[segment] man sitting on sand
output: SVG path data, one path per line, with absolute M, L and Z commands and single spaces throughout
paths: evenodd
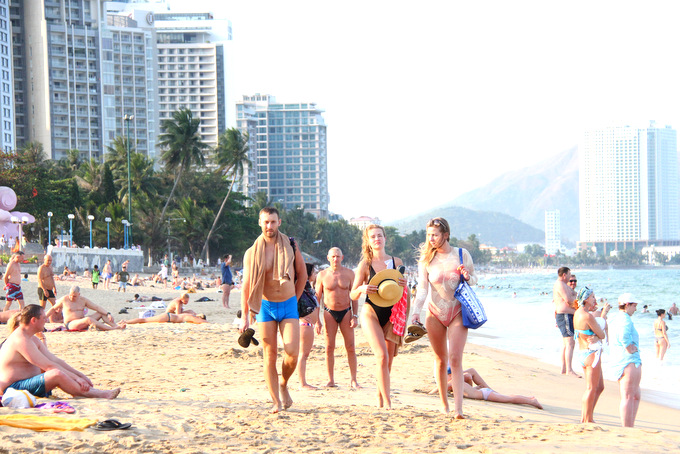
M 182 307 L 189 302 L 189 293 L 183 293 L 180 297 L 169 303 L 166 313 L 146 318 L 138 318 L 126 321 L 126 324 L 151 323 L 196 323 L 194 324 L 208 323 L 204 314 L 197 314 L 193 311 L 189 310 L 185 311 Z
M 54 312 L 62 310 L 64 317 L 64 324 L 67 329 L 77 331 L 91 328 L 105 331 L 125 328 L 125 323 L 124 321 L 119 324 L 115 323 L 112 315 L 100 306 L 95 304 L 85 297 L 81 296 L 79 286 L 75 285 L 70 288 L 69 294 L 56 301 L 58 302 L 47 312 L 48 319 Z M 85 315 L 85 308 L 95 312 Z
M 48 397 L 54 388 L 59 388 L 75 397 L 81 396 L 86 397 L 114 399 L 120 392 L 120 388 L 109 390 L 99 390 L 95 388 L 89 378 L 54 355 L 34 335 L 43 332 L 47 318 L 44 310 L 40 305 L 31 304 L 24 307 L 15 320 L 17 325 L 0 348 L 0 390 L 4 392 L 10 387 L 19 390 L 25 390 L 38 397 Z

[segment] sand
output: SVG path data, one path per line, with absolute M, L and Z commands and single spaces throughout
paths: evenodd
M 290 388 L 295 404 L 288 410 L 272 416 L 263 376 L 261 348 L 242 349 L 237 343 L 238 332 L 232 325 L 241 294 L 233 291 L 230 310 L 223 309 L 215 289 L 194 294 L 188 308 L 205 313 L 212 324 L 158 324 L 130 325 L 126 330 L 109 332 L 47 333 L 49 350 L 88 375 L 99 389 L 122 387 L 121 395 L 115 400 L 75 399 L 58 390 L 55 397 L 68 400 L 77 410 L 73 417 L 87 417 L 101 420 L 114 418 L 134 425 L 127 431 L 43 432 L 0 426 L 0 452 L 166 452 L 171 453 L 240 452 L 450 452 L 465 448 L 466 452 L 554 452 L 627 451 L 660 452 L 680 450 L 680 411 L 643 401 L 633 430 L 620 428 L 618 383 L 608 382 L 595 411 L 596 424 L 578 424 L 585 381 L 560 375 L 554 367 L 527 357 L 473 344 L 478 333 L 471 332 L 464 356 L 465 367 L 475 367 L 495 390 L 507 394 L 535 395 L 546 409 L 465 399 L 464 410 L 469 419 L 458 421 L 439 413 L 439 397 L 422 393 L 433 387 L 432 371 L 433 355 L 426 339 L 405 347 L 395 359 L 392 375 L 393 411 L 378 410 L 374 405 L 376 393 L 375 360 L 360 328 L 356 330 L 359 367 L 358 379 L 363 388 L 355 391 L 349 389 L 349 372 L 343 347 L 336 349 L 336 389 L 322 388 L 327 381 L 323 337 L 317 335 L 307 370 L 308 382 L 321 388 L 314 391 L 302 390 L 296 373 Z M 177 296 L 179 291 L 145 287 L 126 293 L 91 289 L 83 282 L 83 295 L 111 311 L 117 320 L 136 317 L 138 311 L 118 315 L 119 309 L 132 306 L 124 301 L 133 294 Z M 28 302 L 37 302 L 35 276 L 23 285 Z M 35 410 L 1 409 L 0 413 L 49 414 Z M 66 294 L 71 283 L 58 283 L 59 294 Z M 205 295 L 217 301 L 200 303 L 192 299 Z M 0 336 L 7 336 L 3 325 Z

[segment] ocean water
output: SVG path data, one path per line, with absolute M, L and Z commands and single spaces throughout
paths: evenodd
M 655 340 L 653 326 L 656 316 L 655 309 L 667 309 L 675 302 L 680 307 L 680 270 L 662 269 L 644 270 L 572 270 L 578 279 L 578 289 L 586 285 L 594 290 L 597 299 L 604 298 L 612 305 L 611 313 L 618 310 L 617 301 L 619 294 L 631 292 L 638 302 L 638 309 L 632 318 L 640 337 L 640 350 L 642 361 L 642 377 L 643 399 L 680 409 L 680 315 L 666 320 L 671 347 L 667 350 L 663 363 L 656 359 Z M 561 362 L 559 356 L 562 344 L 561 334 L 555 324 L 552 288 L 557 276 L 556 270 L 551 272 L 541 271 L 534 273 L 481 275 L 476 290 L 485 307 L 489 321 L 469 337 L 472 342 L 533 357 L 559 368 Z M 606 345 L 602 356 L 604 379 L 615 380 L 609 359 L 609 347 Z M 580 364 L 574 360 L 573 369 L 581 374 Z M 641 313 L 643 304 L 649 305 L 649 313 Z

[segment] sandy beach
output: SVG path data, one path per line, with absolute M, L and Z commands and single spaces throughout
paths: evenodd
M 475 337 L 484 334 L 470 331 L 463 366 L 476 368 L 496 391 L 505 394 L 535 395 L 545 409 L 465 399 L 464 410 L 469 419 L 458 421 L 439 413 L 439 396 L 424 393 L 434 386 L 432 375 L 433 355 L 426 339 L 407 345 L 395 359 L 392 374 L 393 411 L 376 409 L 375 360 L 360 329 L 356 329 L 359 366 L 359 381 L 363 388 L 355 391 L 349 390 L 349 371 L 343 347 L 336 349 L 336 388 L 322 388 L 327 381 L 323 337 L 318 335 L 307 368 L 308 381 L 320 389 L 302 391 L 296 374 L 292 381 L 293 408 L 278 414 L 268 414 L 270 403 L 262 371 L 262 349 L 253 346 L 245 350 L 237 344 L 238 332 L 232 323 L 240 303 L 240 292 L 232 292 L 229 311 L 221 307 L 221 294 L 211 289 L 194 294 L 187 308 L 206 314 L 210 324 L 157 324 L 131 325 L 126 330 L 109 332 L 47 333 L 49 350 L 90 376 L 97 389 L 123 388 L 116 400 L 74 399 L 57 389 L 53 396 L 63 401 L 68 398 L 77 413 L 63 416 L 103 420 L 112 418 L 133 423 L 132 429 L 121 431 L 43 432 L 0 426 L 1 452 L 160 452 L 185 453 L 242 451 L 247 452 L 450 452 L 465 448 L 466 452 L 556 452 L 588 452 L 596 449 L 605 452 L 662 452 L 680 450 L 680 411 L 646 402 L 644 394 L 634 430 L 620 428 L 618 413 L 619 400 L 618 383 L 608 382 L 595 411 L 596 424 L 580 425 L 580 401 L 585 387 L 584 380 L 560 375 L 554 367 L 528 357 L 475 345 Z M 113 313 L 116 321 L 137 317 L 139 310 L 129 310 L 129 314 L 118 314 L 135 292 L 148 296 L 179 296 L 179 290 L 135 286 L 126 293 L 91 289 L 89 283 L 81 280 L 82 294 Z M 37 303 L 36 278 L 34 274 L 23 285 L 27 303 Z M 50 415 L 47 411 L 1 408 L 0 415 L 16 413 Z M 59 295 L 65 295 L 72 282 L 59 282 Z M 201 295 L 216 300 L 209 302 L 195 302 Z M 1 326 L 0 336 L 6 337 L 6 326 Z

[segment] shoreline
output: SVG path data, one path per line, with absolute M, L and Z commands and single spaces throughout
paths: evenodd
M 471 334 L 464 355 L 464 368 L 474 367 L 494 389 L 503 394 L 535 395 L 545 409 L 465 399 L 464 411 L 468 419 L 459 422 L 439 412 L 439 396 L 423 394 L 434 387 L 432 371 L 434 356 L 426 339 L 405 345 L 394 360 L 392 375 L 393 411 L 380 410 L 375 407 L 376 361 L 360 328 L 355 331 L 361 390 L 350 390 L 347 359 L 341 337 L 337 339 L 335 378 L 338 388 L 324 388 L 327 381 L 324 336 L 316 336 L 307 367 L 307 380 L 320 389 L 309 391 L 301 389 L 297 371 L 291 379 L 291 393 L 295 403 L 288 411 L 269 415 L 270 399 L 264 383 L 261 347 L 244 349 L 237 345 L 238 332 L 232 324 L 241 292 L 232 292 L 229 310 L 222 308 L 219 294 L 213 289 L 192 294 L 188 308 L 206 314 L 211 324 L 143 324 L 112 332 L 46 333 L 50 350 L 89 376 L 100 390 L 122 386 L 121 396 L 114 400 L 67 398 L 77 410 L 73 417 L 130 421 L 134 427 L 125 431 L 43 432 L 0 426 L 0 434 L 13 452 L 33 452 L 37 450 L 130 452 L 139 451 L 190 453 L 197 452 L 219 453 L 238 449 L 245 452 L 313 451 L 374 452 L 449 452 L 457 448 L 479 453 L 502 449 L 511 452 L 579 451 L 597 446 L 609 452 L 664 452 L 680 446 L 680 429 L 675 422 L 678 412 L 643 399 L 634 429 L 621 429 L 618 416 L 619 396 L 617 384 L 608 382 L 594 413 L 597 424 L 580 424 L 580 401 L 586 385 L 583 380 L 557 374 L 554 367 L 531 357 L 477 344 Z M 88 288 L 81 282 L 83 294 L 113 313 L 116 321 L 137 316 L 136 310 L 118 314 L 132 294 L 178 296 L 180 291 L 136 286 L 127 294 Z M 35 301 L 35 278 L 25 286 L 28 304 Z M 13 413 L 36 414 L 34 410 L 0 409 L 0 414 Z M 57 283 L 60 296 L 66 293 L 70 283 Z M 195 299 L 204 295 L 217 301 L 200 303 Z M 55 397 L 64 400 L 68 395 L 56 390 Z

